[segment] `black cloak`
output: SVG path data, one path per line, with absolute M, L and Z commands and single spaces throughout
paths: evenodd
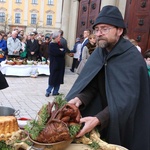
M 8 84 L 4 76 L 1 72 L 0 70 L 0 90 L 4 89 L 8 87 Z
M 101 48 L 97 48 L 92 54 L 89 58 L 84 67 L 81 73 L 78 77 L 73 86 L 66 97 L 68 101 L 73 98 L 84 89 L 97 74 L 102 68 L 105 64 L 105 88 L 108 105 L 110 117 L 108 128 L 107 142 L 114 144 L 122 145 L 130 150 L 150 150 L 150 123 L 149 119 L 150 111 L 150 84 L 146 64 L 142 56 L 138 50 L 127 40 L 121 38 L 114 48 L 113 48 L 105 60 L 103 57 L 103 51 Z M 87 106 L 82 113 L 89 115 L 95 115 L 103 109 L 101 105 L 100 99 L 96 98 L 95 100 L 91 100 Z
M 50 65 L 50 69 L 49 84 L 50 85 L 56 86 L 64 83 L 64 79 L 65 65 L 65 51 L 61 51 L 60 49 L 60 45 L 59 47 L 58 43 L 53 43 L 52 41 L 49 45 L 49 53 Z

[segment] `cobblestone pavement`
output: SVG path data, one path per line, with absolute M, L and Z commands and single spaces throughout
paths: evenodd
M 20 113 L 18 117 L 35 118 L 37 113 L 43 104 L 49 103 L 48 102 L 48 101 L 52 102 L 54 98 L 53 96 L 47 97 L 45 97 L 45 92 L 48 85 L 48 76 L 38 76 L 37 78 L 25 77 L 18 77 L 6 76 L 6 79 L 9 85 L 9 87 L 0 91 L 0 106 L 12 107 L 13 108 L 20 111 Z M 69 69 L 70 68 L 66 68 L 65 73 L 64 82 L 65 83 L 61 85 L 60 88 L 59 92 L 65 95 L 66 95 L 72 86 L 78 75 L 76 73 L 72 73 Z

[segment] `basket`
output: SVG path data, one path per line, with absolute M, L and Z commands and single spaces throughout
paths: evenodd
M 22 65 L 23 63 L 23 61 L 15 61 L 15 64 L 18 65 Z
M 15 62 L 11 61 L 6 61 L 6 64 L 11 65 L 15 65 Z
M 70 145 L 73 140 L 74 139 L 67 140 L 69 141 L 64 141 L 53 143 L 41 143 L 37 142 L 30 138 L 30 137 L 29 135 L 29 140 L 34 143 L 34 147 L 37 148 L 41 148 L 43 150 L 64 150 Z

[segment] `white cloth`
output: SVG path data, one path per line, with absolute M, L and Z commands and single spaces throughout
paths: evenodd
M 10 76 L 30 76 L 34 70 L 37 70 L 39 75 L 42 74 L 47 75 L 51 74 L 49 72 L 49 65 L 45 64 L 47 65 L 10 65 L 6 64 L 6 61 L 2 61 L 4 62 L 1 62 L 1 66 L 0 69 L 3 74 Z

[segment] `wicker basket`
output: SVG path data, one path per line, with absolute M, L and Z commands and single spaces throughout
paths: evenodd
M 15 61 L 15 64 L 18 65 L 22 65 L 23 63 L 23 61 Z
M 11 65 L 15 65 L 15 62 L 11 61 L 6 61 L 6 64 Z

